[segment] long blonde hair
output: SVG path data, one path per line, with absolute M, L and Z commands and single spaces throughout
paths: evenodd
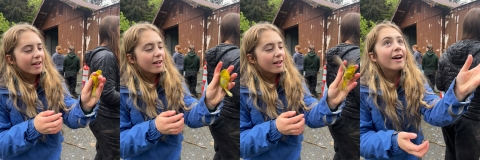
M 33 118 L 38 114 L 37 110 L 44 111 L 46 105 L 48 110 L 53 110 L 57 113 L 62 111 L 69 112 L 63 98 L 68 94 L 63 87 L 57 87 L 62 86 L 63 80 L 55 68 L 52 60 L 45 46 L 45 41 L 42 35 L 38 29 L 31 25 L 23 23 L 14 26 L 7 30 L 3 35 L 3 39 L 0 48 L 0 68 L 1 84 L 8 89 L 10 96 L 9 96 L 12 101 L 15 108 L 28 118 Z M 27 31 L 32 31 L 38 35 L 42 41 L 42 45 L 44 57 L 42 61 L 43 68 L 38 85 L 44 89 L 47 104 L 43 104 L 38 98 L 36 88 L 34 85 L 27 83 L 27 80 L 23 77 L 19 68 L 14 64 L 7 63 L 6 55 L 10 55 L 13 61 L 15 61 L 15 55 L 14 50 L 19 40 L 20 34 L 21 34 Z M 19 99 L 24 103 L 21 107 L 17 102 Z
M 283 57 L 284 67 L 284 71 L 278 85 L 281 85 L 284 89 L 287 104 L 283 104 L 279 99 L 276 89 L 278 89 L 273 85 L 268 83 L 256 64 L 249 63 L 247 56 L 249 53 L 257 61 L 257 56 L 254 51 L 264 31 L 271 30 L 279 34 L 284 42 L 286 42 L 280 30 L 274 25 L 267 23 L 260 23 L 253 26 L 246 31 L 241 42 L 240 57 L 241 68 L 240 71 L 241 75 L 240 84 L 248 88 L 250 92 L 249 97 L 253 99 L 253 103 L 255 107 L 271 119 L 278 117 L 279 114 L 277 110 L 285 112 L 284 105 L 288 106 L 286 111 L 295 111 L 299 113 L 308 109 L 303 101 L 304 95 L 309 94 L 302 86 L 303 79 L 302 77 L 294 66 L 291 55 L 288 52 L 287 47 L 284 47 L 285 57 Z M 261 100 L 266 107 L 260 107 L 257 102 Z
M 402 36 L 405 42 L 404 45 L 409 46 L 404 35 L 398 26 L 393 23 L 388 21 L 384 21 L 376 25 L 366 36 L 364 52 L 361 58 L 361 77 L 360 84 L 370 88 L 369 98 L 373 98 L 375 105 L 381 112 L 385 118 L 384 123 L 391 122 L 394 130 L 402 131 L 413 126 L 416 131 L 420 131 L 421 115 L 420 110 L 422 106 L 429 108 L 433 106 L 426 103 L 423 99 L 427 90 L 423 87 L 426 82 L 425 78 L 421 72 L 416 66 L 413 55 L 408 48 L 406 50 L 405 56 L 406 62 L 405 66 L 401 71 L 402 80 L 399 85 L 403 86 L 406 100 L 406 107 L 404 107 L 397 94 L 397 90 L 395 82 L 389 82 L 379 64 L 370 60 L 369 54 L 373 54 L 373 56 L 378 57 L 376 52 L 374 49 L 380 31 L 385 28 L 392 28 L 398 31 Z M 383 102 L 378 105 L 379 99 Z
M 154 118 L 159 114 L 157 110 L 159 108 L 163 110 L 174 110 L 178 113 L 189 110 L 186 106 L 183 100 L 185 94 L 189 94 L 182 86 L 183 79 L 175 67 L 172 58 L 168 52 L 168 50 L 162 42 L 162 45 L 166 56 L 163 58 L 164 66 L 164 72 L 159 74 L 160 79 L 159 84 L 163 89 L 168 103 L 166 109 L 159 99 L 156 89 L 156 86 L 147 82 L 147 80 L 143 76 L 136 63 L 134 64 L 128 63 L 127 54 L 131 54 L 132 58 L 136 61 L 136 54 L 134 50 L 139 42 L 141 33 L 147 30 L 154 30 L 164 41 L 164 38 L 159 29 L 154 25 L 146 23 L 139 23 L 129 28 L 124 34 L 120 51 L 120 62 L 121 85 L 127 87 L 130 92 L 129 97 L 133 99 L 133 103 L 135 107 L 150 119 Z M 139 96 L 143 103 L 138 103 Z

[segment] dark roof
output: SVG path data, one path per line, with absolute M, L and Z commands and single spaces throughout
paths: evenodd
M 157 12 L 153 21 L 153 24 L 161 24 L 165 18 L 168 12 L 173 5 L 176 0 L 163 0 L 161 5 L 160 6 L 158 11 Z M 211 11 L 221 8 L 222 6 L 203 0 L 180 0 L 190 5 L 194 8 L 198 8 L 206 10 Z
M 293 5 L 293 3 L 297 1 L 298 0 L 283 0 L 282 4 L 281 4 L 279 9 L 274 19 L 273 24 L 281 24 L 286 17 L 288 12 Z M 323 0 L 301 0 L 304 2 L 310 5 L 314 8 L 319 8 L 328 10 L 332 11 L 342 7 L 342 6 Z
M 397 6 L 397 8 L 392 18 L 392 22 L 399 23 L 399 22 L 406 13 L 406 11 L 408 7 L 413 2 L 410 0 L 400 0 L 400 1 Z M 449 10 L 456 7 L 457 7 L 461 5 L 445 0 L 421 0 L 424 2 L 428 4 L 432 7 L 437 7 L 444 10 Z
M 335 11 L 340 10 L 351 7 L 356 5 L 360 5 L 360 2 L 354 2 L 356 3 L 347 4 L 349 5 L 341 6 L 341 7 L 334 10 Z
M 32 23 L 33 25 L 38 27 L 42 24 L 46 17 L 48 12 L 55 3 L 63 2 L 64 3 L 70 6 L 74 9 L 80 9 L 86 11 L 91 12 L 95 10 L 101 9 L 103 7 L 98 6 L 79 0 L 43 0 L 43 1 Z

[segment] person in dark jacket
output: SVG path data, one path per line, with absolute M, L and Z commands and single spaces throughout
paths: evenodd
M 52 56 L 53 63 L 55 64 L 56 71 L 57 70 L 61 76 L 64 76 L 63 68 L 65 56 L 63 55 L 63 51 L 61 46 L 57 46 L 56 49 L 56 51 Z
M 195 53 L 195 49 L 194 45 L 190 45 L 188 49 L 189 51 L 187 55 L 185 56 L 184 63 L 185 79 L 187 82 L 188 88 L 193 96 L 197 98 L 196 86 L 197 80 L 197 75 L 199 71 L 200 67 L 200 60 L 199 56 Z
M 89 125 L 91 130 L 97 141 L 96 144 L 96 152 L 95 160 L 102 160 L 106 159 L 110 160 L 115 159 L 120 159 L 120 110 L 119 104 L 120 100 L 120 81 L 118 57 L 119 51 L 119 16 L 108 16 L 103 18 L 99 26 L 100 46 L 96 47 L 93 51 L 88 52 L 85 56 L 85 60 L 90 69 L 90 73 L 100 70 L 102 71 L 102 75 L 107 78 L 107 83 L 105 84 L 99 104 L 96 121 Z
M 318 95 L 316 91 L 317 79 L 317 74 L 320 68 L 320 60 L 319 56 L 315 53 L 315 49 L 314 45 L 310 45 L 308 48 L 308 54 L 305 56 L 304 63 L 305 79 L 311 94 L 316 98 L 318 98 Z
M 70 93 L 75 99 L 77 96 L 75 89 L 76 89 L 77 75 L 80 69 L 80 61 L 77 55 L 74 53 L 75 49 L 72 45 L 68 49 L 69 54 L 65 57 L 63 70 L 65 75 L 65 79 L 67 83 Z
M 296 45 L 295 48 L 295 53 L 293 55 L 293 61 L 295 64 L 295 66 L 299 72 L 299 73 L 303 75 L 303 70 L 304 72 L 303 65 L 305 56 L 301 53 L 300 54 L 301 47 L 300 45 Z
M 442 55 L 439 62 L 438 74 L 436 76 L 436 85 L 439 91 L 440 90 L 445 92 L 458 74 L 470 53 L 474 59 L 471 67 L 474 67 L 480 64 L 480 31 L 477 26 L 480 26 L 480 8 L 474 8 L 467 13 L 463 22 L 463 35 L 461 40 L 448 47 L 448 49 Z M 477 87 L 476 92 L 466 112 L 456 121 L 452 124 L 442 127 L 443 137 L 446 145 L 445 156 L 445 160 L 476 160 L 480 159 L 480 93 L 480 87 Z
M 427 47 L 427 51 L 423 57 L 422 60 L 422 68 L 424 72 L 424 74 L 427 78 L 432 89 L 433 88 L 435 87 L 435 75 L 438 68 L 438 57 L 433 51 L 433 46 L 432 44 L 428 44 Z
M 96 93 L 98 96 L 91 96 L 93 81 L 87 81 L 81 93 L 83 95 L 78 99 L 73 99 L 69 94 L 63 79 L 56 70 L 50 56 L 47 51 L 41 31 L 34 26 L 26 23 L 11 26 L 2 36 L 0 47 L 0 78 L 0 159 L 7 160 L 59 160 L 61 156 L 63 137 L 62 129 L 65 125 L 73 129 L 86 127 L 87 124 L 95 120 L 96 111 L 95 107 L 101 95 L 105 81 L 104 77 L 99 74 L 99 85 Z M 90 75 L 96 75 L 95 72 Z
M 177 69 L 179 72 L 179 73 L 183 75 L 183 74 L 184 68 L 183 70 L 184 64 L 183 65 L 185 56 L 179 51 L 181 51 L 181 47 L 180 45 L 176 45 L 175 48 L 175 53 L 173 55 L 173 60 Z
M 360 107 L 359 109 L 360 89 L 358 84 L 348 95 L 345 102 L 345 107 L 342 112 L 341 116 L 336 123 L 328 127 L 332 137 L 334 140 L 334 146 L 335 154 L 333 159 L 336 160 L 359 159 L 360 145 L 360 135 L 359 131 L 360 127 Z M 360 14 L 356 13 L 349 13 L 342 17 L 340 32 L 341 43 L 334 47 L 328 50 L 326 55 L 327 59 L 327 69 L 326 82 L 329 87 L 335 79 L 339 66 L 334 61 L 332 56 L 339 56 L 342 60 L 346 60 L 350 63 L 360 65 L 360 50 L 359 46 L 360 42 Z M 358 80 L 357 83 L 361 83 Z
M 238 77 L 235 81 L 235 86 L 230 91 L 234 97 L 224 97 L 224 106 L 220 114 L 220 118 L 209 127 L 213 138 L 214 138 L 214 145 L 215 153 L 214 160 L 221 160 L 240 159 L 240 133 L 239 128 L 240 124 L 239 93 L 239 87 L 240 85 Z M 231 65 L 235 67 L 232 73 L 236 73 L 240 77 L 240 61 L 240 51 L 239 47 L 240 39 L 240 31 L 239 27 L 240 17 L 239 13 L 229 13 L 223 17 L 220 26 L 220 35 L 222 43 L 213 48 L 209 49 L 206 53 L 207 71 L 207 82 L 210 84 L 214 75 L 215 67 L 219 62 L 223 62 L 222 70 Z

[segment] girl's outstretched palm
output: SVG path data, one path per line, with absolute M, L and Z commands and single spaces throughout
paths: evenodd
M 456 82 L 454 90 L 454 92 L 458 100 L 460 101 L 464 100 L 466 96 L 475 90 L 480 84 L 480 65 L 479 65 L 474 68 L 470 70 L 468 70 L 470 67 L 472 63 L 473 59 L 472 55 L 469 55 L 464 65 L 461 69 L 456 78 Z

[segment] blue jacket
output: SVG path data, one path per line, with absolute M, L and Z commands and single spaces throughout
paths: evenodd
M 304 60 L 304 55 L 298 52 L 295 52 L 293 56 L 293 60 L 296 68 L 299 70 L 303 70 Z M 302 74 L 301 72 L 300 74 Z
M 277 130 L 276 123 L 276 119 L 268 119 L 266 115 L 262 114 L 253 104 L 253 100 L 249 98 L 249 90 L 245 87 L 241 85 L 240 92 L 240 129 L 241 133 L 240 138 L 240 153 L 242 158 L 246 160 L 256 160 L 279 159 L 292 160 L 300 158 L 300 153 L 302 146 L 303 134 L 296 136 L 284 136 Z M 312 128 L 319 128 L 324 126 L 328 123 L 333 124 L 339 116 L 344 105 L 344 101 L 340 106 L 338 110 L 332 113 L 327 104 L 325 96 L 319 101 L 309 95 L 305 95 L 304 98 L 305 105 L 312 109 L 308 112 L 304 112 L 304 116 L 306 125 Z M 283 88 L 278 88 L 277 92 L 281 101 L 286 105 L 286 98 Z M 258 102 L 259 106 L 261 106 L 262 102 Z
M 412 155 L 410 155 L 399 147 L 397 141 L 397 136 L 394 132 L 393 127 L 389 121 L 386 122 L 387 126 L 385 124 L 383 116 L 378 108 L 374 104 L 372 98 L 368 98 L 371 91 L 368 87 L 362 85 L 360 90 L 361 94 L 360 103 L 360 152 L 361 156 L 367 159 L 415 160 L 419 159 Z M 429 104 L 435 104 L 434 107 L 429 109 L 423 107 L 419 110 L 423 116 L 425 121 L 430 124 L 435 126 L 442 127 L 447 125 L 453 122 L 460 117 L 459 115 L 463 114 L 466 109 L 464 106 L 468 106 L 473 95 L 473 93 L 467 97 L 465 102 L 458 102 L 458 101 L 454 94 L 453 89 L 455 82 L 455 80 L 450 86 L 444 97 L 441 99 L 433 93 L 432 89 L 426 84 L 424 86 L 428 93 L 424 93 L 424 100 Z M 396 89 L 400 101 L 406 106 L 405 95 L 403 88 Z M 422 143 L 424 137 L 420 131 L 416 132 L 417 138 L 411 141 L 418 145 Z M 414 128 L 410 127 L 404 132 L 414 132 Z
M 121 94 L 120 101 L 120 132 L 120 148 L 121 158 L 128 160 L 164 159 L 175 160 L 180 159 L 181 143 L 183 139 L 183 134 L 181 133 L 177 135 L 163 135 L 157 130 L 154 123 L 155 119 L 144 119 L 145 116 L 133 105 L 133 100 L 129 98 L 129 90 L 125 87 L 121 85 L 120 94 Z M 215 112 L 210 113 L 205 104 L 205 96 L 202 96 L 200 100 L 198 101 L 188 94 L 184 94 L 184 99 L 185 105 L 192 109 L 188 112 L 184 112 L 184 120 L 186 125 L 192 128 L 197 128 L 207 125 L 211 125 L 218 116 L 223 104 L 224 103 L 220 103 Z M 163 88 L 157 90 L 158 95 L 164 106 L 168 106 Z M 158 113 L 163 112 L 162 109 L 158 109 Z M 184 85 L 182 86 L 188 91 Z
M 183 69 L 184 65 L 184 60 L 185 56 L 182 54 L 178 52 L 175 52 L 173 55 L 173 59 L 175 66 L 178 69 L 176 70 L 183 71 L 184 67 Z M 179 73 L 182 74 L 184 73 Z
M 12 101 L 9 98 L 9 91 L 5 88 L 0 88 L 0 159 L 6 160 L 15 159 L 24 160 L 33 159 L 56 160 L 60 159 L 60 155 L 62 150 L 62 143 L 64 139 L 62 133 L 60 132 L 56 134 L 47 134 L 45 142 L 39 139 L 42 135 L 34 127 L 33 122 L 34 118 L 25 120 L 20 112 L 14 108 Z M 67 107 L 72 109 L 67 113 L 63 112 L 63 122 L 71 129 L 82 128 L 86 126 L 95 119 L 95 111 L 88 115 L 85 115 L 80 107 L 79 100 L 75 100 L 66 94 L 64 100 Z M 37 91 L 39 99 L 43 104 L 47 104 L 44 90 L 40 88 Z

